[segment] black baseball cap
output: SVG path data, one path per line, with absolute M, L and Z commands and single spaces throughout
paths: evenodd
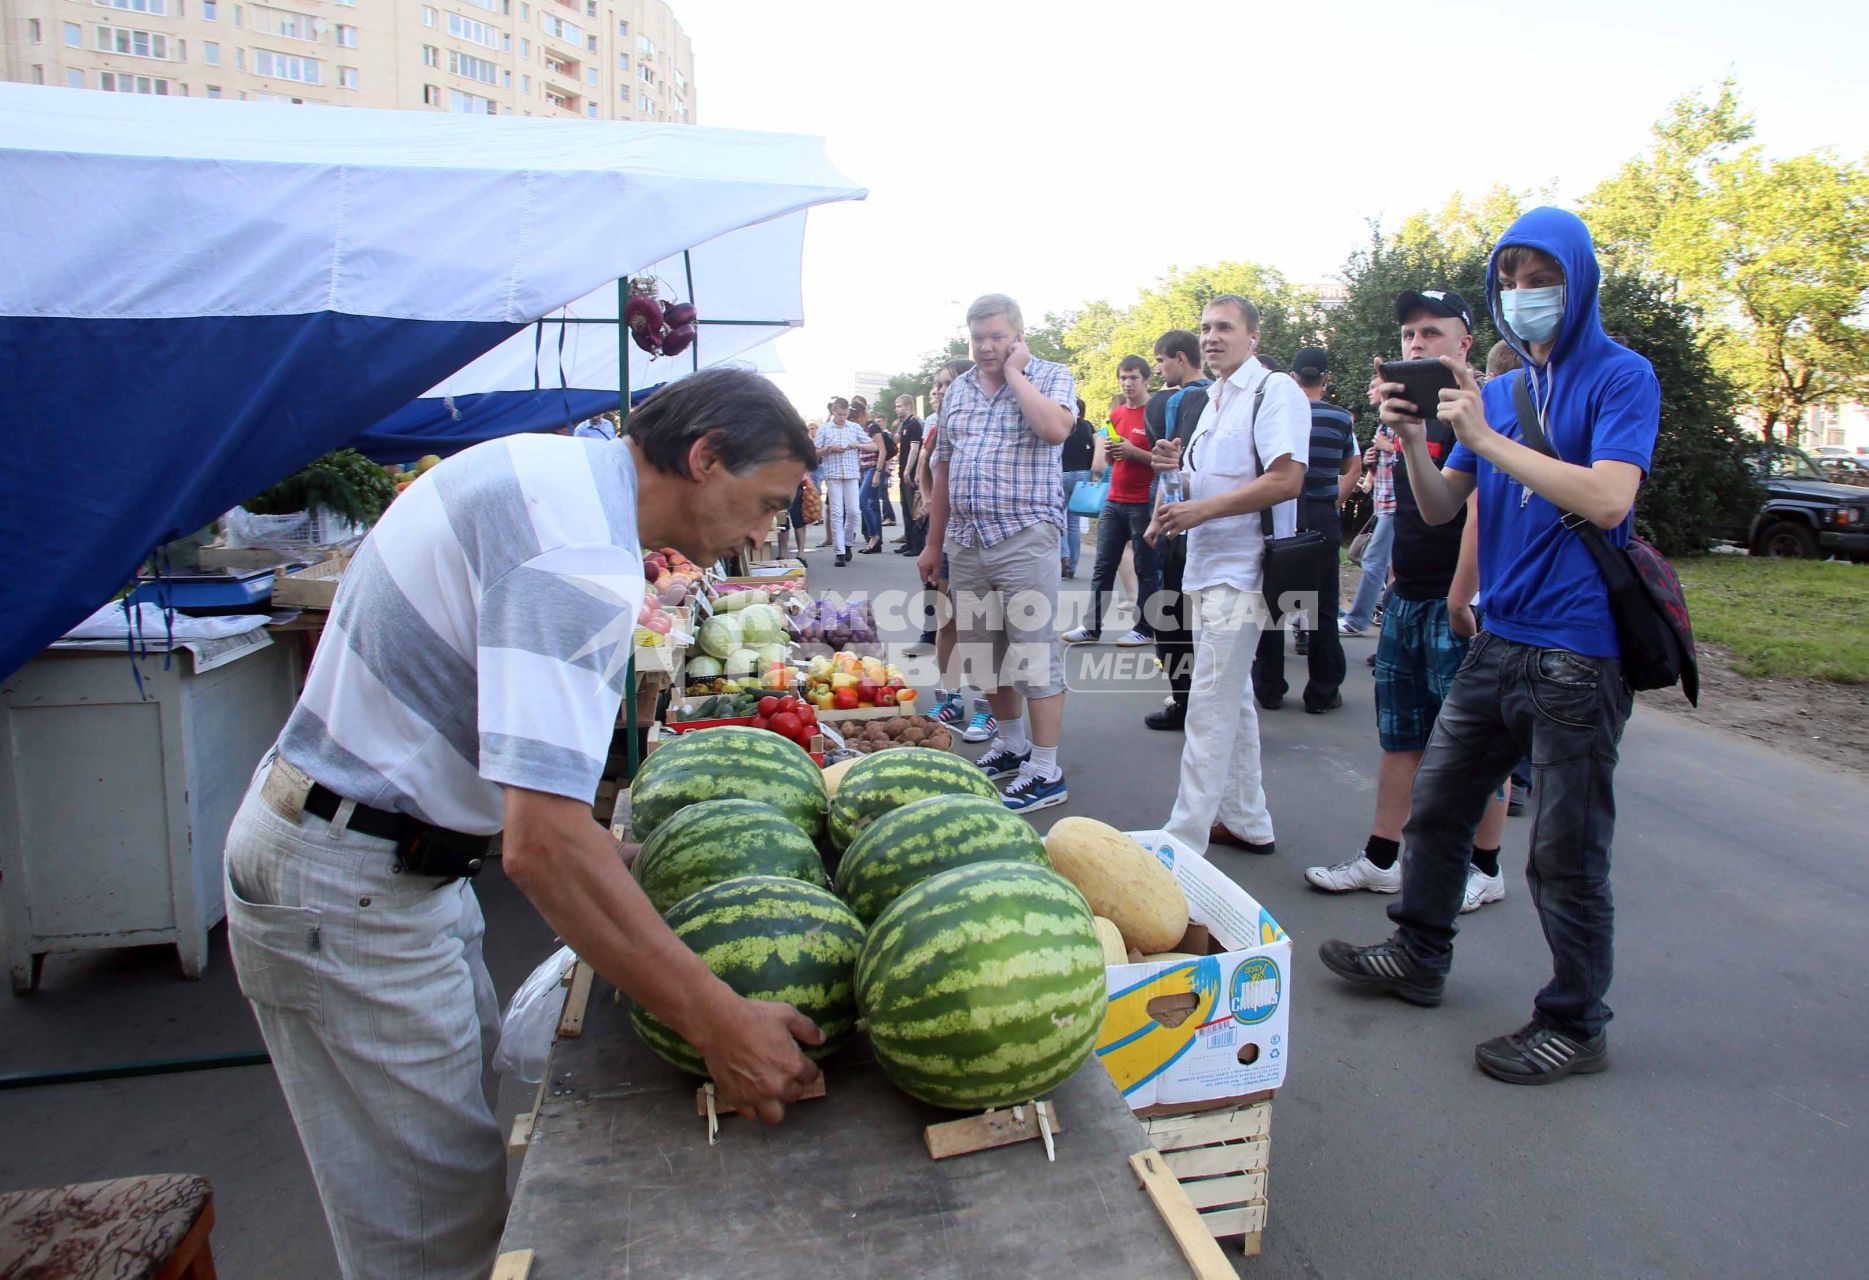
M 1408 316 L 1418 310 L 1425 310 L 1434 315 L 1461 319 L 1470 334 L 1474 327 L 1471 310 L 1462 297 L 1450 289 L 1407 290 L 1398 296 L 1395 305 L 1395 318 L 1397 323 L 1404 323 Z
M 1314 347 L 1306 347 L 1298 350 L 1292 358 L 1291 369 L 1294 374 L 1304 374 L 1308 372 L 1319 376 L 1329 370 L 1329 358 L 1326 350 Z

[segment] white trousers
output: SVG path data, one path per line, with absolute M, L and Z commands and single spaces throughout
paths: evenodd
M 507 1209 L 505 1144 L 483 1089 L 483 1069 L 497 1043 L 500 1010 L 482 955 L 483 917 L 469 882 L 394 874 L 390 841 L 346 831 L 309 814 L 291 823 L 260 798 L 263 766 L 230 829 L 225 864 L 230 943 L 242 992 L 251 1002 L 314 1176 L 345 1280 L 483 1280 L 491 1272 Z
M 842 555 L 848 553 L 852 541 L 860 535 L 861 524 L 860 509 L 860 478 L 839 479 L 826 477 L 824 498 L 836 553 Z
M 1166 829 L 1178 848 L 1205 856 L 1211 826 L 1217 821 L 1239 836 L 1256 844 L 1273 841 L 1273 828 L 1262 785 L 1259 733 L 1250 673 L 1260 631 L 1249 610 L 1249 594 L 1221 585 L 1198 592 L 1195 607 L 1195 659 L 1176 799 Z

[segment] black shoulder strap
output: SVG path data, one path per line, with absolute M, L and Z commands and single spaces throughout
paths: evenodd
M 1280 376 L 1269 372 L 1261 381 L 1255 392 L 1249 420 L 1249 429 L 1252 433 L 1255 456 L 1259 463 L 1259 473 L 1263 475 L 1265 469 L 1263 456 L 1259 451 L 1259 442 L 1256 432 L 1256 423 L 1257 415 L 1272 377 Z M 1260 510 L 1263 539 L 1269 541 L 1274 537 L 1274 525 L 1271 506 Z

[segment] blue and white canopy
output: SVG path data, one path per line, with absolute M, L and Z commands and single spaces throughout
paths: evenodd
M 155 545 L 198 528 L 317 455 L 344 445 L 538 319 L 725 234 L 865 193 L 830 164 L 820 139 L 688 127 L 556 121 L 135 96 L 0 84 L 0 428 L 6 444 L 0 474 L 0 674 L 9 673 L 116 591 Z

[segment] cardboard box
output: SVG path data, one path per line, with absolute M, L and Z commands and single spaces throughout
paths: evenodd
M 1178 854 L 1162 831 L 1129 832 L 1175 874 L 1188 898 L 1192 926 L 1182 948 L 1199 956 L 1196 960 L 1134 963 L 1107 967 L 1108 1002 L 1105 1026 L 1095 1051 L 1132 1108 L 1146 1115 L 1188 1110 L 1196 1104 L 1220 1104 L 1277 1089 L 1284 1079 L 1289 1058 L 1289 1014 L 1292 943 L 1281 927 L 1255 899 L 1204 858 Z

